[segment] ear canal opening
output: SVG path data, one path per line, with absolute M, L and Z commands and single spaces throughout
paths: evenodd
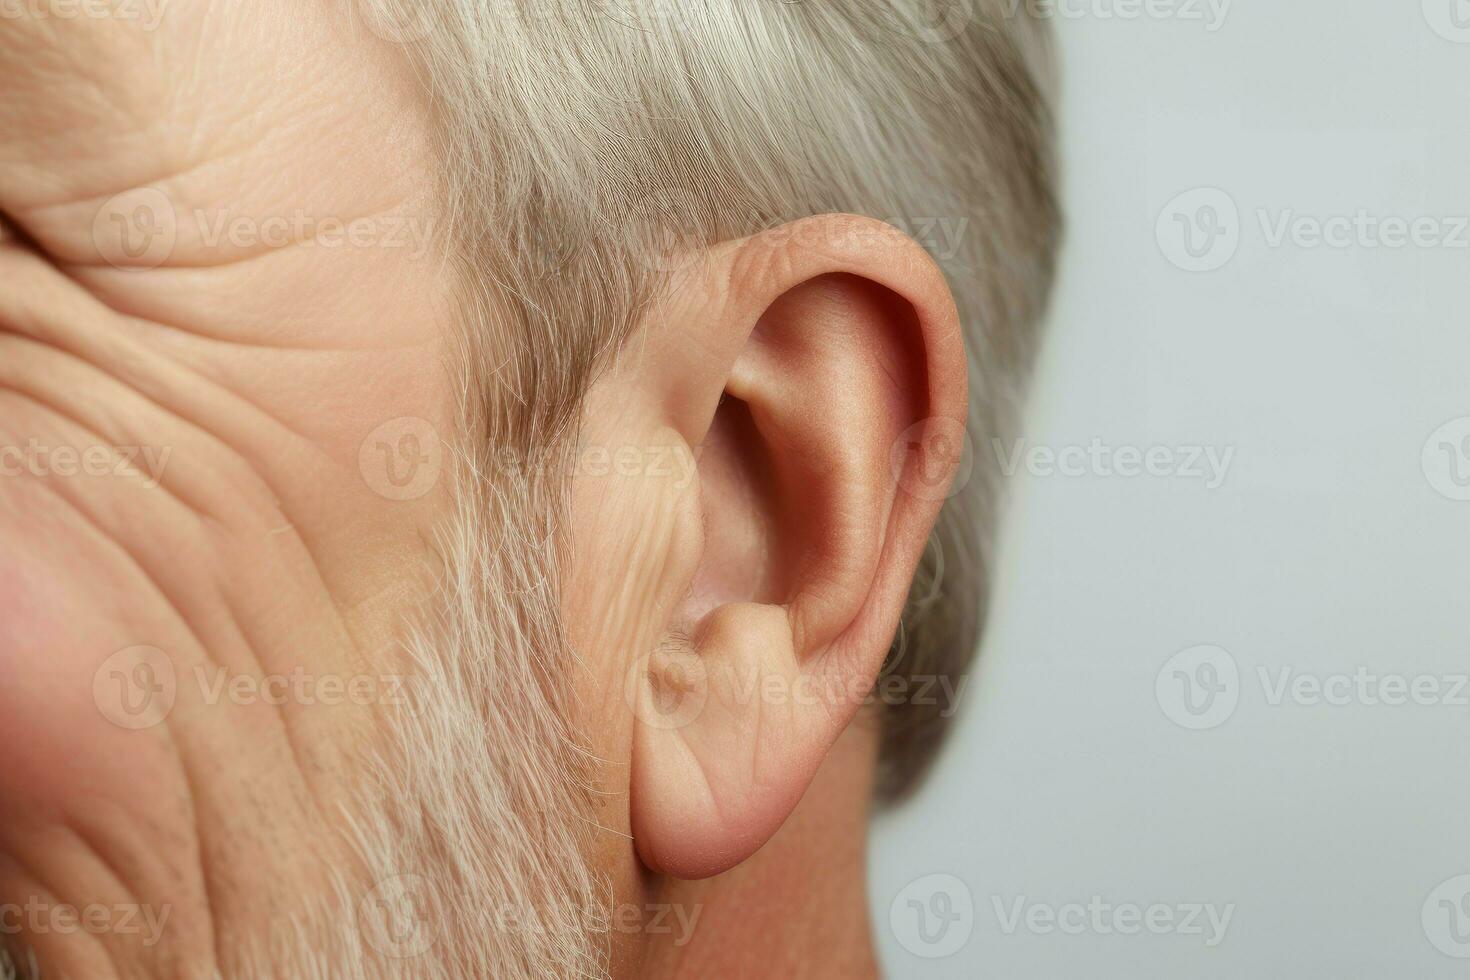
M 800 516 L 795 510 L 793 495 L 784 490 L 767 433 L 762 432 L 747 402 L 726 392 L 721 399 L 708 434 L 698 453 L 706 553 L 692 584 L 689 605 L 690 620 L 697 622 L 710 610 L 732 602 L 743 603 L 781 604 L 790 600 L 795 586 L 793 574 L 801 545 Z

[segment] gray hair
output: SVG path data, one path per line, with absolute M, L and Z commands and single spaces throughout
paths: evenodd
M 817 213 L 852 212 L 892 222 L 920 240 L 947 271 L 966 327 L 973 392 L 968 432 L 976 439 L 1005 438 L 1013 426 L 1049 285 L 1059 222 L 1054 196 L 1047 35 L 1024 5 L 988 0 L 919 0 L 855 0 L 789 3 L 722 0 L 592 0 L 534 5 L 517 1 L 447 0 L 423 16 L 421 53 L 440 117 L 448 205 L 467 289 L 465 343 L 478 422 L 487 443 L 529 453 L 574 436 L 577 409 L 599 365 L 627 339 L 668 272 L 653 257 L 675 244 L 697 246 L 738 237 Z M 983 623 L 1000 472 L 992 454 L 975 454 L 973 475 L 947 502 L 914 583 L 884 676 L 955 680 L 968 669 Z M 882 794 L 895 798 L 914 786 L 942 738 L 946 706 L 910 700 L 883 707 Z M 509 324 L 489 312 L 509 308 Z
M 922 18 L 914 0 L 649 0 L 545 2 L 510 0 L 357 0 L 377 33 L 406 41 L 436 114 L 448 248 L 459 290 L 452 299 L 467 438 L 455 445 L 455 512 L 438 541 L 444 561 L 434 616 L 408 637 L 407 651 L 428 695 L 385 744 L 351 830 L 355 850 L 377 896 L 408 903 L 439 929 L 429 951 L 402 959 L 381 948 L 384 929 L 322 909 L 318 921 L 299 919 L 251 956 L 252 976 L 288 960 L 299 976 L 605 976 L 608 937 L 557 911 L 602 909 L 609 888 L 585 859 L 597 820 L 595 765 L 571 725 L 574 651 L 559 616 L 569 496 L 568 474 L 555 467 L 505 468 L 503 459 L 555 460 L 576 443 L 583 400 L 599 370 L 624 346 L 673 275 L 669 257 L 822 213 L 853 212 L 888 221 L 915 234 L 946 270 L 967 331 L 973 398 L 968 426 L 973 437 L 1006 437 L 1031 359 L 1057 238 L 1044 36 L 1032 19 L 1003 0 L 960 0 L 937 20 Z M 973 473 L 946 501 L 884 669 L 885 677 L 958 679 L 970 665 L 982 624 L 999 463 L 974 453 Z M 913 699 L 882 707 L 881 795 L 895 799 L 915 785 L 944 734 L 945 706 Z M 508 929 L 497 913 L 509 901 L 567 928 Z M 363 907 L 346 868 L 337 883 L 339 911 Z M 942 245 L 926 240 L 925 223 L 946 218 L 953 233 Z

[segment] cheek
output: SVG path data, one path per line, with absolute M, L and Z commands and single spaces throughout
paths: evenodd
M 87 549 L 78 542 L 52 541 L 49 557 L 14 528 L 5 528 L 6 552 L 0 556 L 0 679 L 0 743 L 10 748 L 0 774 L 0 806 L 8 810 L 23 799 L 32 816 L 84 806 L 88 798 L 135 799 L 166 776 L 172 759 L 166 733 L 158 726 L 151 730 L 129 730 L 108 719 L 117 710 L 105 685 L 95 682 L 118 645 L 118 623 L 106 613 L 109 590 L 103 581 L 89 583 L 52 565 L 65 553 L 69 563 L 85 562 Z

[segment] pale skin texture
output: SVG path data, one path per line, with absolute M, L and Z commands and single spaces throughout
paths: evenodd
M 209 700 L 196 675 L 376 677 L 401 670 L 393 642 L 431 588 L 428 535 L 447 505 L 442 481 L 403 501 L 359 455 L 380 425 L 411 416 L 449 440 L 459 413 L 446 361 L 452 283 L 438 253 L 430 112 L 392 45 L 352 24 L 337 5 L 257 0 L 235 4 L 175 3 L 152 31 L 110 20 L 0 20 L 0 274 L 0 446 L 149 447 L 170 453 L 154 487 L 141 475 L 0 475 L 0 742 L 15 747 L 0 770 L 0 900 L 169 906 L 163 940 L 145 948 L 134 935 L 27 932 L 20 937 L 57 976 L 205 976 L 323 887 L 325 868 L 353 862 L 341 836 L 363 746 L 380 735 L 374 705 Z M 697 481 L 580 474 L 573 485 L 575 558 L 567 574 L 566 624 L 585 665 L 575 684 L 603 796 L 592 860 L 620 907 L 672 902 L 698 918 L 689 934 L 618 928 L 610 938 L 613 976 L 858 976 L 874 974 L 861 866 L 877 734 L 851 697 L 798 705 L 744 697 L 719 677 L 774 679 L 778 686 L 861 692 L 877 673 L 939 500 L 905 493 L 890 457 L 899 434 L 926 417 L 963 418 L 966 385 L 956 317 L 943 280 L 913 244 L 848 219 L 819 219 L 801 234 L 720 245 L 692 261 L 632 347 L 600 378 L 587 407 L 584 440 L 596 446 L 677 446 L 700 461 Z M 136 732 L 116 723 L 93 681 L 108 656 L 142 645 L 164 650 L 181 680 L 167 722 Z M 641 665 L 672 629 L 690 638 L 670 656 L 717 668 L 696 718 L 673 729 L 644 723 L 647 700 L 671 677 L 668 658 Z M 139 187 L 164 190 L 176 239 L 164 256 L 119 250 L 122 231 L 138 232 Z M 266 219 L 285 217 L 292 232 L 262 246 Z M 356 240 L 325 239 L 358 220 Z
M 434 498 L 406 506 L 373 493 L 357 467 L 358 446 L 377 424 L 402 415 L 445 421 L 435 264 L 393 248 L 209 247 L 193 210 L 252 221 L 296 212 L 343 219 L 427 210 L 423 114 L 375 46 L 332 44 L 333 17 L 293 5 L 254 3 L 227 14 L 225 5 L 177 5 L 151 34 L 111 21 L 25 19 L 0 23 L 0 207 L 28 237 L 0 253 L 0 425 L 7 445 L 146 446 L 172 449 L 160 486 L 150 491 L 129 477 L 9 477 L 0 486 L 0 597 L 4 618 L 4 742 L 24 747 L 0 773 L 5 892 L 50 895 L 55 902 L 172 904 L 166 942 L 143 951 L 123 937 L 35 935 L 31 944 L 79 975 L 104 976 L 108 959 L 138 957 L 159 973 L 207 959 L 317 884 L 316 862 L 341 853 L 327 828 L 367 712 L 299 705 L 203 705 L 198 684 L 184 684 L 168 725 L 140 734 L 110 724 L 93 700 L 92 675 L 111 652 L 145 643 L 167 650 L 183 677 L 200 665 L 258 677 L 297 669 L 348 676 L 378 672 L 401 604 L 421 585 L 400 570 L 412 567 Z M 120 270 L 103 260 L 93 236 L 94 219 L 113 196 L 142 185 L 164 188 L 177 206 L 178 243 L 158 269 Z

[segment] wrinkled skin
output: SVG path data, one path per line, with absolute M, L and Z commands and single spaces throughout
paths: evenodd
M 448 288 L 435 237 L 427 111 L 416 101 L 397 45 L 372 32 L 347 5 L 258 0 L 221 4 L 177 0 L 156 18 L 49 16 L 7 10 L 0 24 L 0 204 L 7 225 L 0 251 L 0 445 L 21 449 L 0 460 L 0 742 L 10 748 L 0 774 L 0 894 L 13 903 L 141 905 L 165 930 L 68 930 L 21 921 L 17 944 L 35 949 L 54 975 L 204 976 L 228 967 L 229 950 L 273 916 L 313 901 L 328 868 L 351 867 L 337 819 L 388 688 L 373 683 L 394 670 L 394 622 L 415 595 L 403 570 L 422 563 L 424 530 L 444 493 L 433 436 L 452 427 L 442 345 Z M 345 696 L 329 679 L 369 679 Z

